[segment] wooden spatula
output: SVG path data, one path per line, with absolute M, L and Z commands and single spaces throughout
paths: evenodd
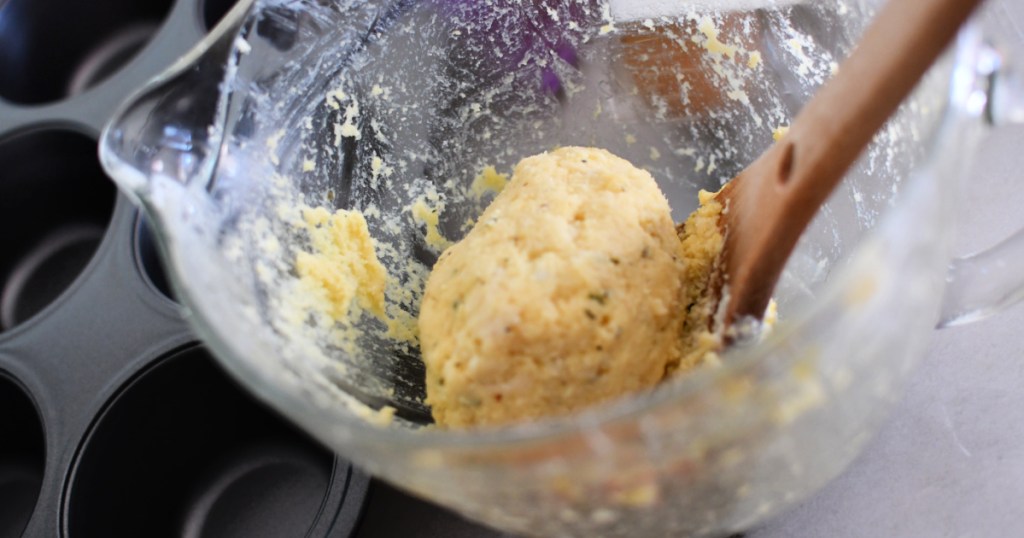
M 836 75 L 806 104 L 782 139 L 727 184 L 716 196 L 726 209 L 719 222 L 725 236 L 722 264 L 724 283 L 730 291 L 719 299 L 726 301 L 723 319 L 726 327 L 746 316 L 761 318 L 785 264 L 806 226 L 858 156 L 951 40 L 981 0 L 892 0 L 881 10 L 850 57 L 842 63 Z

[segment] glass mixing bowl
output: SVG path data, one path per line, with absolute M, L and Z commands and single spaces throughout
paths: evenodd
M 793 1 L 641 2 L 582 0 L 271 0 L 240 2 L 199 46 L 127 103 L 102 135 L 101 158 L 112 178 L 143 207 L 157 232 L 174 286 L 191 322 L 227 370 L 266 401 L 334 449 L 385 480 L 491 526 L 525 534 L 559 536 L 717 535 L 745 529 L 807 496 L 841 471 L 860 451 L 896 397 L 936 324 L 975 319 L 1019 298 L 1024 241 L 1018 236 L 984 254 L 949 264 L 950 211 L 964 167 L 988 125 L 1020 120 L 1016 72 L 982 36 L 1000 37 L 999 13 L 969 27 L 876 139 L 804 235 L 776 292 L 780 319 L 772 335 L 755 345 L 736 346 L 715 366 L 578 415 L 503 428 L 451 432 L 433 428 L 424 402 L 423 369 L 415 343 L 387 338 L 381 321 L 367 317 L 345 331 L 320 317 L 296 288 L 295 257 L 310 248 L 308 235 L 295 225 L 300 206 L 358 209 L 365 214 L 382 260 L 396 279 L 388 291 L 388 313 L 395 319 L 415 319 L 424 277 L 440 252 L 429 220 L 413 214 L 417 199 L 430 201 L 439 235 L 455 241 L 491 199 L 470 187 L 486 165 L 505 173 L 522 157 L 564 145 L 602 146 L 653 173 L 680 221 L 695 207 L 698 188 L 716 189 L 762 152 L 848 52 L 877 6 L 871 2 L 847 0 Z

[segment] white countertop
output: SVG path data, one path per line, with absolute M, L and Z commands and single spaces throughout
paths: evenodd
M 904 397 L 880 432 L 850 469 L 811 499 L 761 529 L 749 533 L 747 538 L 896 536 L 901 537 L 969 537 L 1024 536 L 1024 308 L 1019 305 L 995 317 L 972 325 L 936 331 L 929 351 L 911 379 Z M 958 251 L 964 254 L 993 244 L 1024 224 L 1024 127 L 1012 127 L 994 134 L 989 144 L 976 159 L 960 209 Z M 1019 14 L 1024 14 L 1024 1 L 1007 2 Z

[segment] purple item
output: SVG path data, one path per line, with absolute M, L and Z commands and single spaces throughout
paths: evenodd
M 439 4 L 439 12 L 450 20 L 448 31 L 453 40 L 452 58 L 458 70 L 467 69 L 474 76 L 487 80 L 511 72 L 521 73 L 535 71 L 540 90 L 558 95 L 564 88 L 554 63 L 561 62 L 575 68 L 579 67 L 580 61 L 577 48 L 583 37 L 602 24 L 600 4 L 597 0 L 433 0 Z

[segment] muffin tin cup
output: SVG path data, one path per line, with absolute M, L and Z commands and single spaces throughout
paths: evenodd
M 0 2 L 0 224 L 0 449 L 0 537 L 163 537 L 300 536 L 337 538 L 354 535 L 370 483 L 369 478 L 263 406 L 225 374 L 191 332 L 171 292 L 146 220 L 104 175 L 97 159 L 96 137 L 118 104 L 147 80 L 159 74 L 193 46 L 232 4 L 225 0 L 96 0 L 91 2 L 11 0 Z
M 147 43 L 171 8 L 172 0 L 153 0 L 145 2 L 133 2 L 122 0 L 92 0 L 88 2 L 62 2 L 56 14 L 53 3 L 30 0 L 8 0 L 3 7 L 3 19 L 8 30 L 0 34 L 0 67 L 6 76 L 0 79 L 0 97 L 11 103 L 34 105 L 58 101 L 82 93 L 110 76 L 130 61 Z
M 65 536 L 231 537 L 312 535 L 345 537 L 355 524 L 353 516 L 324 501 L 359 489 L 347 466 L 337 465 L 333 454 L 248 396 L 225 375 L 202 347 L 190 347 L 155 362 L 126 383 L 100 412 L 78 450 L 64 494 L 63 529 Z
M 0 446 L 0 507 L 4 507 L 0 512 L 0 537 L 19 536 L 33 513 L 41 486 L 45 461 L 45 442 L 41 420 L 34 404 L 23 387 L 7 376 L 0 375 L 0 409 L 4 410 L 0 416 L 0 428 L 4 441 Z
M 112 214 L 115 201 L 115 187 L 104 175 L 95 155 L 95 142 L 86 136 L 64 130 L 47 129 L 21 135 L 0 143 L 0 226 L 5 232 L 0 238 L 0 251 L 5 253 L 0 259 L 0 331 L 11 330 L 43 310 L 69 287 L 86 266 L 99 245 Z

